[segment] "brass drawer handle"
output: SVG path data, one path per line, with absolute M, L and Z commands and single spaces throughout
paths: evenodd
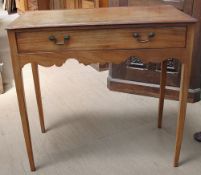
M 64 45 L 66 41 L 67 41 L 71 38 L 70 37 L 69 35 L 65 35 L 62 42 L 58 42 L 57 38 L 53 35 L 50 35 L 48 38 L 49 40 L 53 42 L 57 45 Z
M 133 37 L 139 42 L 142 43 L 146 43 L 152 41 L 150 40 L 156 36 L 155 32 L 152 32 L 148 33 L 147 39 L 143 40 L 142 38 L 141 40 L 141 36 L 140 33 L 137 32 L 133 33 Z

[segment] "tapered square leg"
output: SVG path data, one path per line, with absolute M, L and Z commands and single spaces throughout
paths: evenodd
M 187 104 L 188 90 L 189 84 L 190 68 L 188 64 L 183 64 L 182 67 L 181 79 L 180 92 L 180 97 L 179 101 L 180 101 L 178 117 L 177 125 L 176 136 L 176 145 L 175 150 L 174 165 L 176 168 L 179 164 L 179 161 L 181 146 L 183 138 L 184 127 L 185 121 L 186 112 Z
M 31 66 L 32 64 L 32 69 L 33 77 L 34 81 L 35 91 L 37 102 L 38 109 L 39 115 L 40 124 L 42 133 L 45 133 L 45 129 L 44 116 L 42 102 L 41 94 L 40 85 L 39 75 L 38 68 L 38 64 L 32 63 Z
M 28 117 L 26 105 L 25 98 L 24 87 L 23 83 L 22 70 L 18 64 L 15 64 L 15 66 L 13 66 L 14 75 L 15 79 L 16 90 L 18 99 L 20 113 L 21 117 L 23 132 L 25 140 L 27 152 L 29 160 L 31 171 L 35 171 L 36 170 L 34 160 L 32 146 L 30 131 Z
M 162 126 L 163 110 L 164 106 L 165 90 L 166 85 L 167 73 L 166 66 L 167 68 L 167 61 L 163 61 L 161 64 L 161 68 L 160 83 L 160 91 L 159 100 L 158 115 L 158 128 L 161 128 Z

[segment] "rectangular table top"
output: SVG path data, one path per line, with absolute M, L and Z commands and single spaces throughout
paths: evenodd
M 72 27 L 76 26 L 109 25 L 113 25 L 136 24 L 149 24 L 184 23 L 193 23 L 197 20 L 170 5 L 159 5 L 157 6 L 145 6 L 123 7 L 101 8 L 89 9 L 57 10 L 41 11 L 37 11 L 27 12 L 19 17 L 12 23 L 6 29 L 13 29 L 34 28 L 57 27 Z

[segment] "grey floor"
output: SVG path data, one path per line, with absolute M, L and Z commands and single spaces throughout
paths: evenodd
M 201 130 L 201 103 L 189 104 L 188 107 L 184 138 L 181 155 L 181 166 L 177 168 L 173 168 L 173 159 L 178 102 L 169 100 L 165 101 L 164 121 L 164 125 L 163 129 L 157 129 L 157 116 L 158 98 L 153 98 L 113 92 L 109 91 L 106 87 L 107 72 L 99 73 L 90 67 L 79 64 L 74 60 L 70 60 L 60 68 L 52 67 L 47 69 L 40 66 L 41 85 L 47 133 L 43 135 L 40 131 L 39 123 L 30 65 L 25 66 L 24 71 L 24 79 L 33 146 L 37 171 L 33 173 L 30 172 L 23 137 L 15 90 L 14 88 L 9 89 L 6 93 L 0 96 L 0 175 L 93 175 L 201 175 L 201 145 L 193 140 L 193 132 Z
M 47 134 L 41 134 L 39 124 L 30 66 L 26 66 L 24 70 L 24 74 L 27 103 L 31 129 L 37 172 L 31 174 L 49 175 L 76 174 L 92 174 L 129 175 L 134 174 L 138 175 L 143 174 L 166 175 L 170 174 L 187 175 L 192 174 L 199 175 L 201 171 L 201 145 L 193 140 L 192 136 L 194 132 L 201 129 L 201 124 L 200 113 L 201 107 L 200 103 L 189 104 L 188 109 L 184 140 L 181 155 L 181 166 L 173 169 L 172 165 L 175 137 L 175 131 L 178 102 L 167 100 L 165 104 L 164 121 L 164 128 L 160 130 L 156 128 L 157 114 L 157 108 L 158 100 L 154 98 L 111 92 L 106 87 L 107 72 L 99 73 L 94 70 L 90 67 L 79 65 L 76 61 L 70 60 L 61 68 L 40 68 L 42 92 L 47 130 Z M 0 97 L 0 174 L 5 175 L 18 175 L 30 174 L 24 144 L 17 104 L 15 89 L 13 88 Z

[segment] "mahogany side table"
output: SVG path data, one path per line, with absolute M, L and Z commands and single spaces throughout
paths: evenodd
M 144 6 L 142 7 L 120 7 L 110 8 L 90 9 L 43 11 L 28 12 L 21 16 L 12 23 L 7 28 L 11 51 L 12 61 L 21 118 L 23 131 L 31 170 L 35 171 L 35 166 L 32 148 L 31 138 L 28 117 L 25 101 L 25 95 L 24 91 L 22 69 L 27 63 L 31 63 L 34 80 L 42 133 L 45 132 L 44 118 L 39 81 L 38 65 L 49 67 L 54 65 L 60 66 L 69 58 L 75 58 L 81 63 L 86 65 L 94 63 L 113 63 L 118 64 L 126 61 L 129 56 L 136 56 L 142 58 L 144 62 L 152 62 L 161 63 L 162 72 L 161 77 L 159 105 L 158 122 L 158 127 L 161 128 L 162 124 L 162 118 L 166 80 L 166 60 L 170 57 L 178 58 L 182 65 L 180 96 L 178 118 L 176 136 L 176 143 L 174 161 L 174 167 L 178 166 L 181 146 L 182 142 L 187 103 L 187 92 L 189 84 L 190 71 L 191 67 L 194 36 L 195 19 L 183 13 L 172 6 Z

